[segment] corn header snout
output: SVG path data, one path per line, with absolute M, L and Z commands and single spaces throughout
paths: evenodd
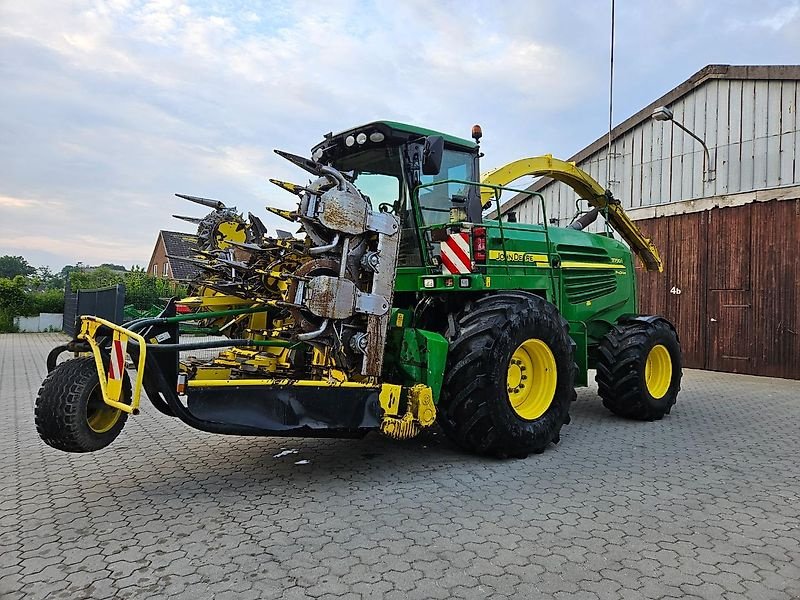
M 158 410 L 205 431 L 250 435 L 286 435 L 357 436 L 375 428 L 396 439 L 410 438 L 434 423 L 441 378 L 426 376 L 443 368 L 448 343 L 441 336 L 404 327 L 404 313 L 391 310 L 400 234 L 399 218 L 389 212 L 374 212 L 371 202 L 344 172 L 286 152 L 276 152 L 315 177 L 306 186 L 273 180 L 276 185 L 298 197 L 296 210 L 267 209 L 299 226 L 298 236 L 279 230 L 273 238 L 258 217 L 250 213 L 247 218 L 218 200 L 185 195 L 179 197 L 212 209 L 205 217 L 174 216 L 197 225 L 198 253 L 193 257 L 170 257 L 191 263 L 200 274 L 190 282 L 193 296 L 170 304 L 159 317 L 133 321 L 121 326 L 93 317 L 82 317 L 82 326 L 76 340 L 53 351 L 48 362 L 52 376 L 57 376 L 56 357 L 65 350 L 92 352 L 94 392 L 109 412 L 136 413 L 142 388 Z M 195 329 L 218 338 L 211 341 L 181 341 L 180 324 L 190 321 Z M 138 367 L 134 386 L 120 383 L 129 376 L 119 368 L 119 354 L 129 354 Z M 87 436 L 108 437 L 108 432 L 89 429 Z M 210 358 L 199 356 L 216 347 L 223 350 Z M 407 357 L 385 364 L 385 355 Z M 393 374 L 391 384 L 381 377 L 385 370 Z M 176 307 L 192 309 L 189 314 L 177 314 Z

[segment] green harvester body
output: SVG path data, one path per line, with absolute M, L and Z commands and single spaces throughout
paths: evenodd
M 267 209 L 301 226 L 302 238 L 280 230 L 271 238 L 259 217 L 242 215 L 218 201 L 191 196 L 180 197 L 213 210 L 203 218 L 177 217 L 198 224 L 198 255 L 187 259 L 199 269 L 191 298 L 171 300 L 160 316 L 118 324 L 93 316 L 81 316 L 75 340 L 52 350 L 36 409 L 39 434 L 48 445 L 70 452 L 94 451 L 112 443 L 145 394 L 158 411 L 202 431 L 234 435 L 359 437 L 376 430 L 396 440 L 410 439 L 436 423 L 458 447 L 478 454 L 521 458 L 558 442 L 578 386 L 587 386 L 589 369 L 594 369 L 603 405 L 619 416 L 651 422 L 669 414 L 681 385 L 681 354 L 676 329 L 663 317 L 637 314 L 635 255 L 649 272 L 663 269 L 657 249 L 625 213 L 617 199 L 578 167 L 547 155 L 519 160 L 480 176 L 480 127 L 474 126 L 472 141 L 392 121 L 377 121 L 326 137 L 312 149 L 312 159 L 277 151 L 282 157 L 317 177 L 306 186 L 270 180 L 299 198 L 296 210 Z M 527 175 L 548 176 L 570 185 L 592 210 L 578 211 L 567 227 L 549 219 L 543 195 L 508 185 Z M 536 223 L 519 223 L 513 213 L 502 215 L 502 194 L 521 194 L 538 204 Z M 194 331 L 217 332 L 225 340 L 181 341 L 181 329 L 188 324 Z M 137 367 L 133 386 L 124 366 L 127 354 Z M 67 351 L 85 355 L 59 365 L 57 358 Z M 189 353 L 225 347 L 216 355 L 198 358 Z M 603 227 L 592 233 L 586 229 L 601 215 Z M 88 417 L 66 428 L 76 414 Z

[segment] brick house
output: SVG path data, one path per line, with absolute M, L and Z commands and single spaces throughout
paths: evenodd
M 168 278 L 172 280 L 182 280 L 194 278 L 200 270 L 190 263 L 174 259 L 169 257 L 194 257 L 197 253 L 197 239 L 195 235 L 172 231 L 160 230 L 148 267 L 148 273 L 154 276 Z

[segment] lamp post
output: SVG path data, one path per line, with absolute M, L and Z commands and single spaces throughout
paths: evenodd
M 713 181 L 715 178 L 715 168 L 711 161 L 709 150 L 704 140 L 690 130 L 681 123 L 675 120 L 673 112 L 665 106 L 655 108 L 651 116 L 652 119 L 658 121 L 669 121 L 682 130 L 701 144 L 704 150 L 703 161 L 703 178 L 707 181 Z

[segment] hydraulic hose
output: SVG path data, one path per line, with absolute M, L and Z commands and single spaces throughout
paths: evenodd
M 195 342 L 172 344 L 147 344 L 146 348 L 148 352 L 183 351 L 229 347 L 245 347 L 249 346 L 258 347 L 283 347 L 292 348 L 301 344 L 287 340 L 273 340 L 225 339 L 223 340 L 215 340 L 200 342 Z M 135 346 L 139 344 L 134 340 L 130 338 L 129 343 Z

